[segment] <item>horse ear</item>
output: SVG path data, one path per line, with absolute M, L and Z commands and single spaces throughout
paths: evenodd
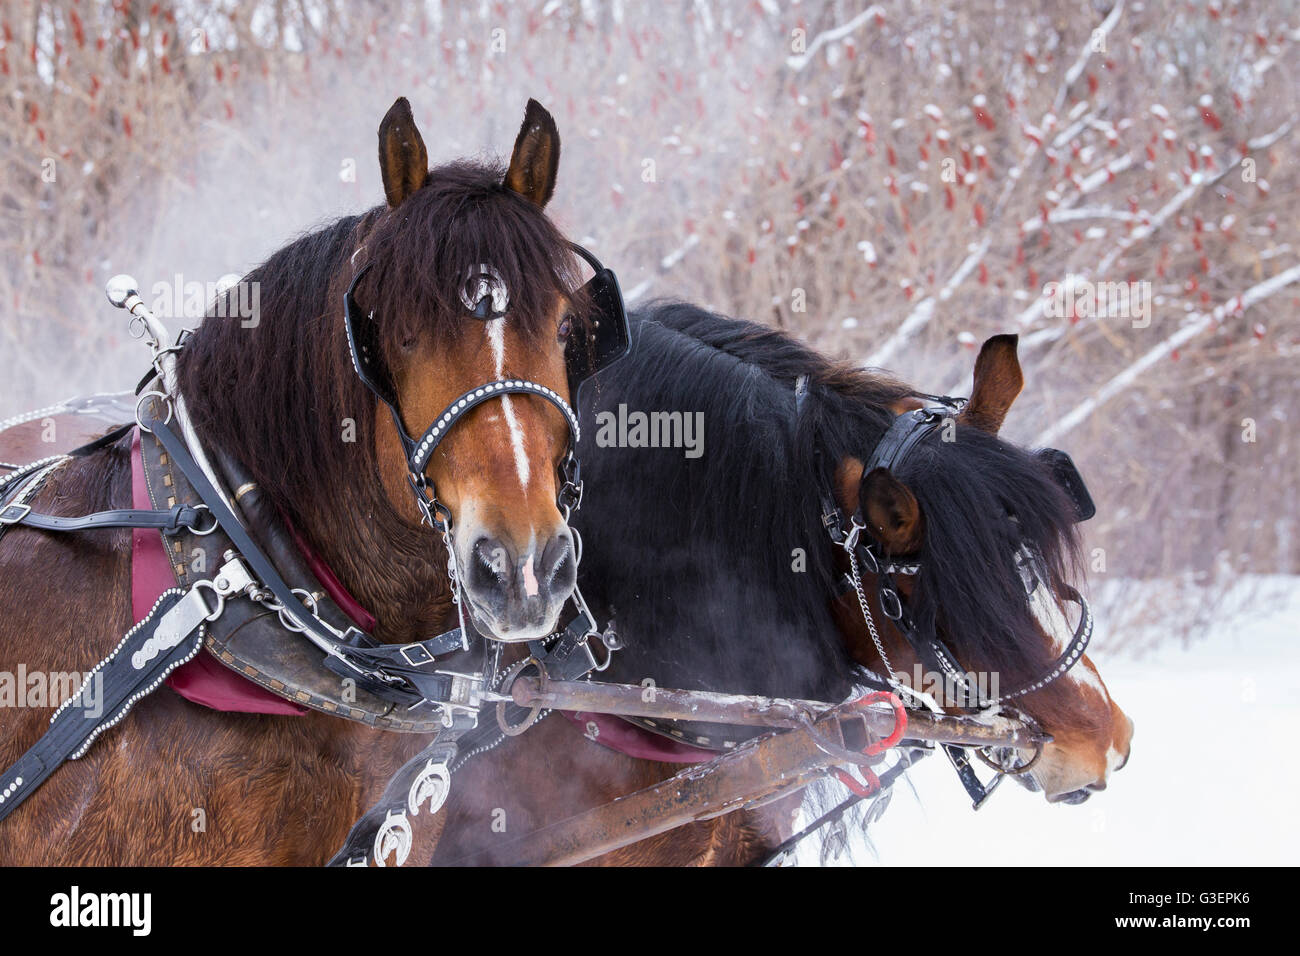
M 975 365 L 971 399 L 958 418 L 959 423 L 970 425 L 991 434 L 997 434 L 1009 409 L 1023 388 L 1024 381 L 1017 355 L 1018 335 L 1004 334 L 991 337 L 983 344 Z
M 889 554 L 907 554 L 920 550 L 923 533 L 923 519 L 919 504 L 911 491 L 885 468 L 877 467 L 865 476 L 859 490 L 859 502 L 869 533 L 883 543 Z
M 386 199 L 390 208 L 395 208 L 422 186 L 428 174 L 428 163 L 426 147 L 415 124 L 408 99 L 399 97 L 386 114 L 379 127 L 379 160 Z
M 560 140 L 553 116 L 534 99 L 529 99 L 524 120 L 514 146 L 512 157 L 503 183 L 506 187 L 528 198 L 538 206 L 544 208 L 554 192 L 560 154 Z

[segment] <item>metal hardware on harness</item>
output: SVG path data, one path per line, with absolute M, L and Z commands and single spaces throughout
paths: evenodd
M 418 815 L 424 802 L 429 802 L 428 812 L 431 816 L 439 811 L 450 793 L 451 773 L 446 759 L 437 760 L 430 758 L 424 767 L 412 782 L 408 792 L 407 807 L 411 816 Z
M 529 712 L 519 723 L 510 724 L 506 712 L 508 700 L 500 700 L 496 706 L 496 716 L 499 729 L 504 734 L 511 737 L 521 735 L 539 719 L 545 705 L 524 703 L 513 697 L 516 704 L 530 708 Z M 539 673 L 538 680 L 542 686 L 547 686 L 547 677 L 544 665 L 535 657 L 530 657 L 517 662 L 508 669 L 502 680 L 502 692 L 509 693 L 520 677 L 523 671 L 530 667 L 536 668 Z
M 11 504 L 0 510 L 0 525 L 12 526 L 20 523 L 31 513 L 32 509 L 30 505 L 22 504 Z
M 130 657 L 131 666 L 138 671 L 143 669 L 161 653 L 172 649 L 201 625 L 216 620 L 224 608 L 225 600 L 210 582 L 200 581 L 157 622 L 152 633 Z M 205 589 L 213 592 L 215 607 L 210 607 L 204 594 Z
M 410 823 L 402 811 L 390 811 L 388 816 L 380 827 L 375 836 L 373 851 L 373 856 L 376 866 L 385 867 L 387 855 L 396 851 L 396 865 L 400 867 L 407 861 L 413 842 L 413 835 Z
M 170 424 L 173 414 L 195 464 L 207 479 L 214 495 L 219 496 L 233 515 L 233 503 L 227 499 L 216 471 L 208 459 L 187 412 L 184 401 L 177 388 L 176 354 L 191 333 L 186 328 L 173 341 L 166 327 L 145 305 L 138 292 L 138 285 L 132 276 L 121 274 L 110 279 L 106 286 L 106 294 L 111 304 L 132 314 L 132 328 L 139 322 L 152 353 L 152 364 L 161 379 L 162 390 L 151 393 L 167 408 L 167 415 L 161 424 Z M 140 407 L 150 394 L 141 395 L 136 407 L 136 419 L 140 428 L 148 431 L 141 420 Z
M 852 530 L 845 540 L 843 545 L 850 561 L 852 581 L 862 614 L 877 652 L 885 668 L 890 684 L 896 686 L 899 682 L 876 626 L 863 585 L 857 559 L 857 538 L 864 526 L 854 517 Z

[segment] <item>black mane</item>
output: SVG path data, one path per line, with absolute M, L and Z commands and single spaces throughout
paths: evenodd
M 627 648 L 614 657 L 617 679 L 730 691 L 837 699 L 850 691 L 852 669 L 830 616 L 829 601 L 837 588 L 831 547 L 820 520 L 820 490 L 830 487 L 834 465 L 849 455 L 865 461 L 895 416 L 890 408 L 919 394 L 887 376 L 835 363 L 770 328 L 718 316 L 688 304 L 655 304 L 633 315 L 637 357 L 616 367 L 583 402 L 584 446 L 596 432 L 595 412 L 626 404 L 630 410 L 705 412 L 704 454 L 687 460 L 680 449 L 591 448 L 583 455 L 587 499 L 576 520 L 587 544 L 579 581 L 590 599 L 613 611 Z M 925 566 L 914 611 L 923 623 L 937 621 L 967 667 L 999 668 L 1004 678 L 1040 667 L 1046 657 L 1014 565 L 1007 512 L 1015 511 L 1021 538 L 1042 553 L 1059 586 L 1067 577 L 1075 546 L 1068 502 L 1033 455 L 972 428 L 957 426 L 957 441 L 940 445 L 938 432 L 897 474 L 919 498 L 928 528 L 920 557 Z M 809 393 L 796 420 L 794 386 L 798 376 L 809 376 Z M 806 571 L 793 570 L 797 548 L 806 556 Z

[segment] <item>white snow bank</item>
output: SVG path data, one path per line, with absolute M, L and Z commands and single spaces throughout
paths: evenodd
M 1296 822 L 1300 772 L 1288 732 L 1300 724 L 1300 578 L 1274 577 L 1249 581 L 1250 601 L 1238 601 L 1187 649 L 1170 642 L 1138 661 L 1101 650 L 1093 657 L 1116 702 L 1135 720 L 1134 746 L 1129 764 L 1111 777 L 1109 788 L 1079 806 L 1053 805 L 1007 780 L 979 813 L 973 811 L 951 767 L 940 753 L 925 760 L 910 772 L 916 795 L 903 783 L 895 787 L 892 803 L 869 831 L 881 865 L 1292 865 L 1300 855 L 1300 825 Z M 857 831 L 851 834 L 852 860 L 862 866 L 876 863 Z M 816 852 L 800 852 L 800 863 L 816 864 Z

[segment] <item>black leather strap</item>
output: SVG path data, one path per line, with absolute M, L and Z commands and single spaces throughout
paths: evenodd
M 953 745 L 945 744 L 941 747 L 956 771 L 960 781 L 972 801 L 972 809 L 979 810 L 1004 778 L 1005 774 L 997 774 L 987 786 L 980 781 L 967 755 L 966 749 Z
M 202 500 L 206 503 L 218 524 L 253 570 L 258 579 L 284 608 L 298 612 L 293 615 L 302 626 L 327 643 L 338 646 L 343 644 L 339 637 L 330 633 L 304 608 L 302 603 L 293 593 L 259 545 L 255 542 L 193 459 L 183 441 L 163 421 L 151 421 L 149 427 Z M 356 631 L 355 635 L 369 642 L 373 640 Z
M 184 444 L 164 422 L 155 421 L 150 424 L 152 431 L 211 511 L 218 524 L 252 568 L 258 579 L 284 608 L 290 609 L 301 626 L 335 651 L 326 655 L 325 665 L 337 673 L 354 679 L 372 693 L 409 708 L 427 701 L 446 701 L 451 690 L 453 677 L 435 672 L 435 657 L 442 652 L 445 635 L 408 645 L 381 645 L 354 627 L 342 637 L 329 632 L 317 618 L 306 610 L 261 548 L 252 538 L 193 460 Z
M 881 467 L 892 470 L 933 428 L 938 426 L 951 411 L 944 407 L 928 407 L 904 413 L 895 417 L 885 434 L 877 444 L 863 469 L 864 477 L 876 468 Z
M 135 423 L 131 422 L 117 427 L 99 438 L 78 447 L 67 453 L 69 457 L 85 457 L 103 448 L 113 444 L 130 432 L 135 428 Z
M 164 592 L 148 616 L 132 628 L 109 656 L 94 668 L 76 696 L 64 702 L 51 720 L 50 728 L 15 764 L 0 774 L 0 821 L 10 814 L 65 761 L 79 757 L 101 732 L 122 719 L 138 699 L 153 691 L 171 671 L 192 658 L 201 649 L 207 608 L 198 592 L 170 589 Z M 177 608 L 184 600 L 188 605 Z
M 177 505 L 167 511 L 153 510 L 118 509 L 99 512 L 84 516 L 66 517 L 33 512 L 28 506 L 12 504 L 0 509 L 0 525 L 9 526 L 20 525 L 52 532 L 73 532 L 112 528 L 155 528 L 167 533 L 174 533 L 183 528 L 199 533 L 204 533 L 214 527 L 213 520 L 206 507 Z
M 572 408 L 553 389 L 527 380 L 511 379 L 490 382 L 469 390 L 451 402 L 442 414 L 438 416 L 418 441 L 411 442 L 407 449 L 411 473 L 422 476 L 433 453 L 454 424 L 472 409 L 483 402 L 511 394 L 526 394 L 538 396 L 548 401 L 564 415 L 570 434 L 570 449 L 577 446 L 580 434 L 578 419 Z M 399 418 L 399 433 L 407 440 Z

